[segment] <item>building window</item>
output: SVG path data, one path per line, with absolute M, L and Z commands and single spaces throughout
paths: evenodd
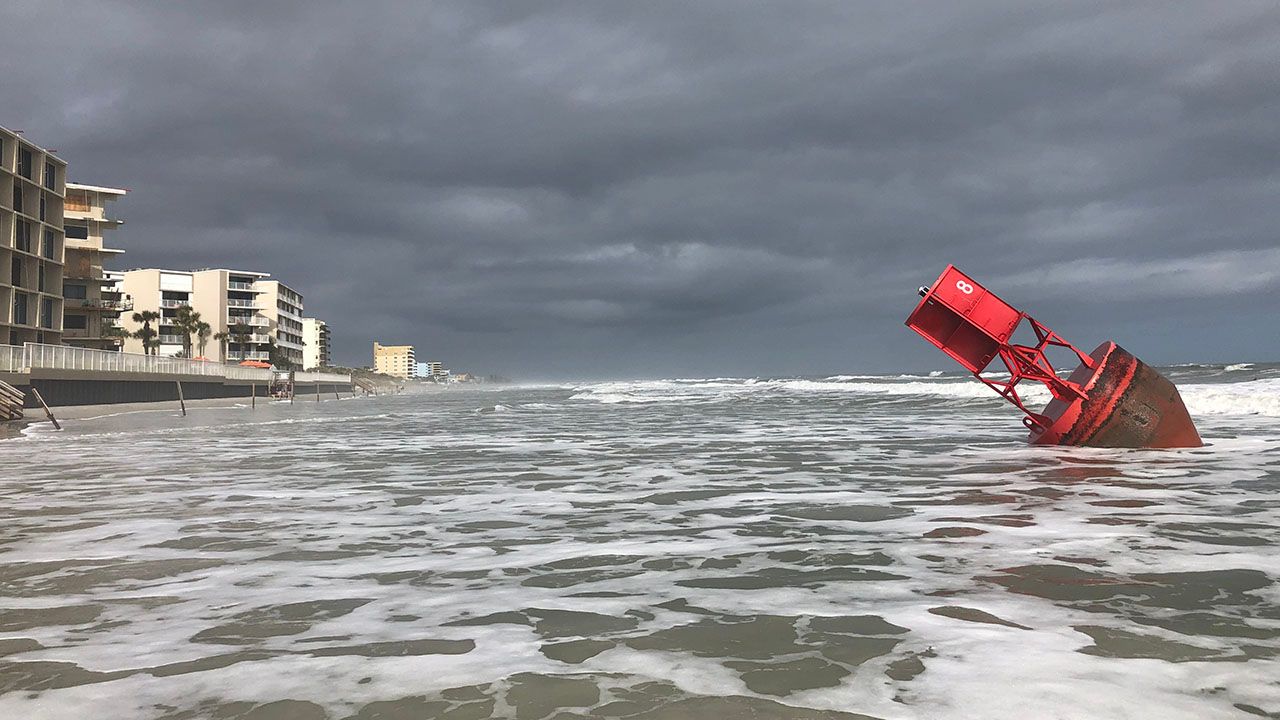
M 65 234 L 68 239 L 79 239 L 81 240 L 88 239 L 88 227 L 84 225 L 67 224 L 65 227 Z
M 87 299 L 87 286 L 76 284 L 66 284 L 64 287 L 64 297 L 70 299 Z
M 42 250 L 42 254 L 45 258 L 53 260 L 57 259 L 55 239 L 53 231 L 46 229 L 43 234 Z
M 31 252 L 31 226 L 28 221 L 22 220 L 17 223 L 16 229 L 17 231 L 16 241 L 18 250 L 29 253 Z
M 43 222 L 47 221 L 47 200 L 42 194 L 39 201 L 39 220 Z
M 44 182 L 44 186 L 49 189 L 52 190 L 56 189 L 56 168 L 54 164 L 46 161 L 45 165 Z
M 15 183 L 12 192 L 12 209 L 16 212 L 24 212 L 23 203 L 23 195 L 22 188 L 20 183 Z
M 40 263 L 38 267 L 38 275 L 37 290 L 40 292 L 46 292 L 46 269 L 44 264 Z
M 34 172 L 33 163 L 33 153 L 28 149 L 20 147 L 18 153 L 18 174 L 27 179 L 32 181 Z
M 15 324 L 27 324 L 28 295 L 21 293 L 16 293 L 14 301 L 14 309 L 13 320 Z
M 48 329 L 54 328 L 53 321 L 53 301 L 50 297 L 42 300 L 41 309 L 41 326 Z
M 21 259 L 17 257 L 13 257 L 11 261 L 11 285 L 18 287 L 22 286 L 22 277 L 23 263 Z
M 87 330 L 87 315 L 68 314 L 64 316 L 64 329 L 73 330 Z

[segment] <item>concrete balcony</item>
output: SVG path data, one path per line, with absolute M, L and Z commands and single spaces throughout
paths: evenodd
M 245 300 L 228 298 L 226 302 L 228 307 L 258 309 L 258 302 L 254 300 Z
M 78 307 L 86 309 L 107 312 L 124 312 L 131 311 L 134 307 L 132 298 L 126 298 L 118 300 L 104 298 L 100 299 L 86 299 L 77 301 L 72 299 L 65 300 L 68 304 L 79 302 L 78 306 L 72 305 L 72 307 Z
M 191 304 L 189 300 L 161 299 L 160 303 L 160 307 L 165 308 L 176 308 L 186 306 L 190 306 Z
M 261 292 L 256 290 L 255 289 L 255 283 L 250 283 L 235 281 L 228 281 L 227 285 L 228 289 L 240 291 Z
M 242 324 L 254 327 L 269 327 L 270 321 L 264 317 L 250 317 L 228 316 L 227 322 L 229 326 L 233 326 L 237 324 Z

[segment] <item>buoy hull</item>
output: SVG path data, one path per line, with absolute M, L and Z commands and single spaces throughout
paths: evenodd
M 1033 428 L 1028 442 L 1038 444 L 1125 448 L 1163 448 L 1200 447 L 1203 443 L 1175 386 L 1159 373 L 1113 342 L 1101 343 L 1091 354 L 1092 368 L 1081 364 L 1068 379 L 1084 390 L 1086 397 L 1066 402 L 1054 398 L 1043 412 L 1049 426 L 1042 430 Z

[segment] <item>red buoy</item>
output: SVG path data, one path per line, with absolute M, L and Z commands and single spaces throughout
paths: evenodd
M 922 299 L 905 323 L 955 360 L 1024 413 L 1023 423 L 1030 430 L 1030 443 L 1106 447 L 1197 447 L 1203 444 L 1177 390 L 1170 381 L 1113 342 L 1104 342 L 1087 355 L 1022 311 L 1017 310 L 950 264 L 931 288 L 921 288 Z M 1053 397 L 1041 413 L 1028 409 L 1018 393 L 1018 384 L 1025 380 L 1043 383 Z M 1066 348 L 1076 355 L 1080 364 L 1065 380 L 1058 376 L 1045 354 L 1046 347 Z M 1013 343 L 1012 336 L 1025 321 L 1037 340 L 1033 346 Z M 1008 380 L 983 375 L 997 357 L 1009 374 Z

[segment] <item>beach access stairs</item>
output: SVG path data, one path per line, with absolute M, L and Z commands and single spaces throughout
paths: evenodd
M 23 410 L 25 402 L 25 393 L 5 382 L 0 381 L 0 422 L 23 420 Z

